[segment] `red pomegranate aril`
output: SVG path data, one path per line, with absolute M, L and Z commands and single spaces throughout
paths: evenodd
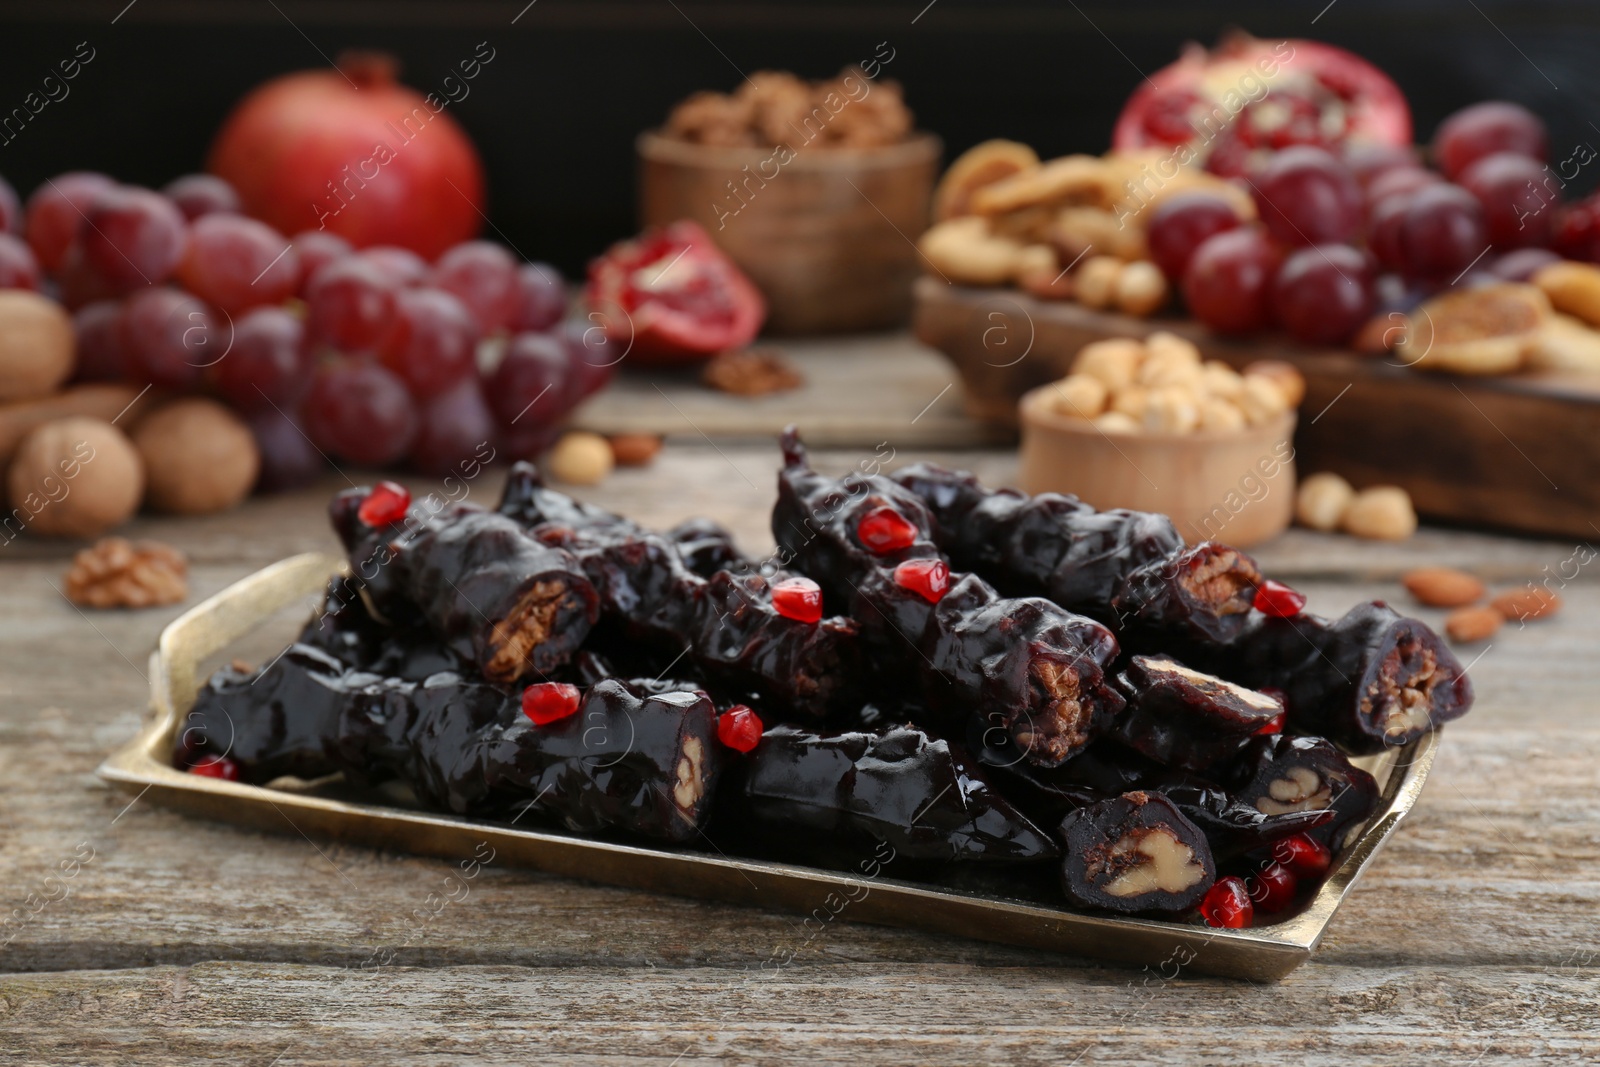
M 225 756 L 208 756 L 199 760 L 189 768 L 189 773 L 200 776 L 215 778 L 228 781 L 238 781 L 240 777 L 240 768 L 236 762 Z
M 1204 324 L 1221 333 L 1248 333 L 1265 328 L 1272 320 L 1270 297 L 1271 284 L 1279 263 L 1278 252 L 1262 229 L 1250 226 L 1227 231 L 1211 236 L 1197 248 L 1186 270 L 1182 285 L 1184 299 L 1192 314 Z
M 1557 208 L 1561 200 L 1559 185 L 1544 165 L 1528 157 L 1511 153 L 1498 153 L 1478 159 L 1461 174 L 1459 184 L 1476 198 L 1483 210 L 1488 239 L 1499 249 L 1541 247 L 1549 243 Z
M 26 240 L 34 252 L 43 271 L 49 274 L 57 273 L 64 264 L 68 250 L 75 246 L 89 208 L 99 195 L 114 188 L 116 183 L 106 175 L 95 172 L 70 172 L 47 180 L 34 191 L 27 201 L 24 222 Z
M 744 705 L 735 705 L 717 718 L 717 735 L 720 742 L 726 746 L 742 753 L 748 753 L 758 746 L 764 730 L 764 724 L 752 709 Z
M 411 503 L 411 495 L 408 489 L 400 484 L 386 480 L 378 483 L 362 502 L 357 511 L 358 518 L 369 527 L 377 527 L 400 521 L 405 518 Z
M 228 182 L 214 175 L 206 174 L 189 174 L 174 180 L 162 189 L 162 193 L 172 201 L 189 221 L 213 214 L 239 214 L 242 210 L 238 194 Z
M 8 233 L 0 232 L 0 289 L 23 289 L 38 290 L 40 281 L 40 271 L 35 255 L 29 246 L 21 239 Z
M 1299 833 L 1275 842 L 1272 849 L 1273 860 L 1301 878 L 1320 878 L 1331 868 L 1332 854 L 1328 846 L 1307 834 Z
M 1305 596 L 1286 584 L 1273 579 L 1266 579 L 1257 587 L 1253 602 L 1253 606 L 1264 614 L 1275 618 L 1291 618 L 1299 615 L 1304 608 L 1307 601 Z
M 395 313 L 397 288 L 386 273 L 374 264 L 355 256 L 334 260 L 320 268 L 310 280 L 305 295 L 308 307 L 308 326 L 312 337 L 348 354 L 371 351 L 388 331 Z
M 859 521 L 856 532 L 859 541 L 873 553 L 881 555 L 887 554 L 909 547 L 917 540 L 917 527 L 890 506 L 880 506 L 871 510 Z
M 1461 109 L 1444 120 L 1436 132 L 1432 147 L 1434 163 L 1453 180 L 1479 159 L 1499 152 L 1513 152 L 1543 162 L 1548 159 L 1548 139 L 1544 123 L 1534 113 L 1519 105 L 1502 101 L 1487 101 Z
M 1273 862 L 1266 865 L 1247 881 L 1247 888 L 1254 908 L 1263 912 L 1272 913 L 1280 912 L 1292 904 L 1297 890 L 1297 880 L 1294 874 L 1280 864 Z
M 941 559 L 919 559 L 904 561 L 895 568 L 893 576 L 896 584 L 914 592 L 930 602 L 938 602 L 948 590 L 950 583 L 950 573 L 948 565 Z
M 1264 224 L 1276 239 L 1288 246 L 1346 243 L 1356 236 L 1361 224 L 1363 199 L 1357 182 L 1341 162 L 1326 150 L 1309 145 L 1297 145 L 1274 154 L 1252 183 L 1254 198 Z
M 280 304 L 294 293 L 300 273 L 298 257 L 289 240 L 265 224 L 238 214 L 210 214 L 199 219 L 191 226 L 187 250 L 177 271 L 180 280 L 191 292 L 234 316 L 254 307 Z
M 103 191 L 89 207 L 78 240 L 88 266 L 102 279 L 124 291 L 160 283 L 170 277 L 184 256 L 188 224 L 173 202 L 149 189 L 118 187 Z
M 1287 712 L 1280 712 L 1254 732 L 1253 736 L 1270 736 L 1283 733 L 1286 725 Z
M 416 398 L 426 399 L 473 373 L 479 332 L 477 322 L 470 310 L 453 294 L 437 288 L 406 288 L 395 295 L 395 320 L 380 347 L 382 362 L 401 377 Z
M 487 335 L 505 327 L 510 321 L 518 303 L 516 261 L 503 247 L 487 241 L 470 241 L 447 250 L 436 262 L 429 280 L 432 285 L 450 292 L 459 297 L 477 319 L 481 332 Z
M 1147 232 L 1148 247 L 1152 260 L 1172 282 L 1179 282 L 1197 247 L 1214 234 L 1241 226 L 1241 221 L 1233 206 L 1219 196 L 1203 192 L 1186 192 L 1168 197 L 1157 206 L 1151 216 Z
M 1199 906 L 1201 916 L 1208 925 L 1217 928 L 1248 928 L 1253 920 L 1254 908 L 1250 895 L 1244 881 L 1236 876 L 1226 876 L 1218 879 L 1207 892 Z
M 1296 339 L 1309 344 L 1327 344 L 1343 342 L 1351 336 L 1370 318 L 1374 303 L 1371 265 L 1364 253 L 1348 245 L 1327 245 L 1300 249 L 1288 256 L 1276 274 L 1273 287 L 1273 306 L 1276 318 Z
M 580 692 L 577 686 L 566 683 L 544 682 L 530 685 L 524 689 L 521 699 L 521 706 L 524 713 L 535 725 L 543 726 L 570 717 L 578 711 L 580 704 Z
M 792 577 L 774 584 L 771 590 L 772 606 L 777 613 L 787 618 L 806 623 L 817 623 L 822 617 L 823 605 L 821 589 L 817 583 L 806 577 Z

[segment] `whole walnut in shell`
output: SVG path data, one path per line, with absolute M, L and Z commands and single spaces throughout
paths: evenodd
M 51 394 L 66 380 L 74 367 L 75 341 L 71 319 L 61 305 L 32 291 L 18 289 L 0 291 L 0 402 L 33 399 Z
M 135 448 L 118 428 L 103 420 L 79 416 L 56 420 L 37 427 L 22 440 L 7 473 L 8 509 L 4 518 L 8 530 L 26 529 L 43 536 L 95 537 L 129 519 L 139 506 L 144 484 L 143 466 Z
M 155 510 L 178 514 L 206 514 L 232 508 L 247 495 L 255 482 L 261 458 L 249 428 L 225 407 L 208 399 L 190 398 L 170 403 L 140 421 L 132 438 L 145 462 L 147 482 L 146 502 Z

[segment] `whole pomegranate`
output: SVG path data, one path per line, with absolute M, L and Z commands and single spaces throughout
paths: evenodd
M 431 260 L 446 249 L 478 234 L 485 190 L 482 164 L 470 139 L 443 107 L 443 98 L 425 96 L 395 81 L 397 66 L 391 57 L 367 53 L 341 55 L 337 70 L 301 71 L 271 80 L 250 93 L 227 118 L 211 148 L 207 169 L 228 181 L 238 191 L 245 211 L 287 234 L 326 228 L 357 246 L 398 245 Z

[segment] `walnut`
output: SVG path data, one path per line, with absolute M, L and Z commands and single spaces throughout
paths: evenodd
M 795 389 L 804 384 L 804 377 L 777 352 L 763 349 L 724 352 L 707 363 L 702 373 L 702 381 L 712 388 L 739 396 L 754 397 Z
M 180 602 L 187 597 L 187 563 L 182 553 L 168 545 L 151 541 L 132 542 L 122 537 L 107 537 L 78 552 L 64 578 L 64 593 L 72 603 L 94 608 L 139 608 Z

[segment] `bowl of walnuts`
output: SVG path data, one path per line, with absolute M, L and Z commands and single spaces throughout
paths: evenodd
M 1265 360 L 1238 371 L 1218 360 L 1205 361 L 1192 341 L 1159 330 L 1144 339 L 1114 338 L 1089 343 L 1077 352 L 1068 375 L 1027 392 L 1018 403 L 1022 435 L 1019 463 L 1019 486 L 1029 494 L 1050 491 L 1072 494 L 1099 509 L 1125 508 L 1168 513 L 1188 540 L 1224 539 L 1237 546 L 1258 543 L 1285 530 L 1293 517 L 1296 490 L 1293 440 L 1297 407 L 1304 394 L 1304 381 L 1292 365 Z

